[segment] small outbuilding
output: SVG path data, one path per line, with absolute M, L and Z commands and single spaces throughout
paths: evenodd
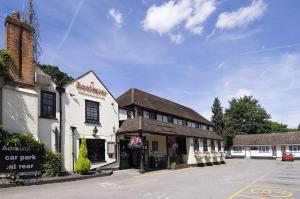
M 290 152 L 294 154 L 295 159 L 300 159 L 300 132 L 287 132 L 285 133 L 281 133 L 259 134 L 241 135 L 237 135 L 234 139 L 233 144 L 231 151 L 231 156 L 234 158 L 264 158 L 277 159 L 281 159 L 283 152 Z

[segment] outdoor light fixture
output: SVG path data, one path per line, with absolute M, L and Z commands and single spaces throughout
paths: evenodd
M 93 136 L 95 136 L 97 134 L 98 130 L 96 126 L 95 127 L 93 130 Z

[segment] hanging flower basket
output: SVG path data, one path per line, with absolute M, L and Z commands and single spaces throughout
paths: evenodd
M 134 149 L 138 149 L 143 147 L 143 143 L 141 138 L 137 136 L 133 136 L 131 139 L 129 144 L 128 145 L 129 148 Z

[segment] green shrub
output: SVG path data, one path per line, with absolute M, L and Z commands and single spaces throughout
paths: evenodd
M 46 150 L 42 166 L 42 172 L 43 176 L 48 177 L 54 177 L 59 175 L 61 170 L 62 164 L 62 157 L 60 153 L 56 153 L 49 150 Z
M 10 53 L 6 50 L 0 50 L 0 76 L 8 77 L 8 70 L 7 65 L 11 59 Z
M 82 139 L 82 142 L 80 146 L 79 155 L 77 162 L 76 160 L 75 168 L 77 173 L 82 174 L 87 174 L 89 170 L 91 167 L 91 162 L 88 158 L 88 152 L 86 142 L 86 140 L 84 136 Z

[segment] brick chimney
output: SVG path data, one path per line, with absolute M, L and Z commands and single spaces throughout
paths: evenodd
M 9 66 L 9 71 L 10 77 L 14 82 L 24 84 L 28 86 L 34 86 L 34 74 L 35 70 L 34 53 L 34 28 L 30 25 L 24 22 L 20 18 L 20 12 L 13 11 L 10 16 L 7 16 L 5 23 L 5 44 L 6 48 L 11 54 L 12 58 L 12 62 Z

